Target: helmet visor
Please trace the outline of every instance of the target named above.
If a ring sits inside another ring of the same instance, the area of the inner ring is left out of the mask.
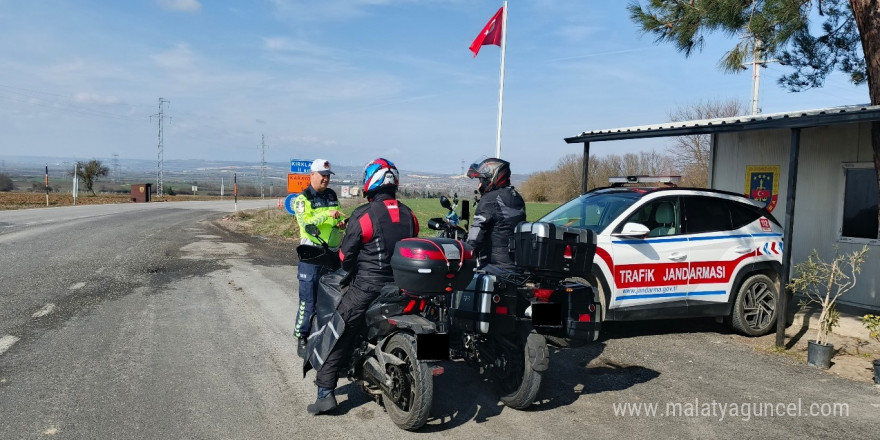
[[[489,177],[483,173],[480,173],[478,170],[480,169],[481,163],[475,163],[471,164],[467,171],[466,175],[468,178],[472,178]]]

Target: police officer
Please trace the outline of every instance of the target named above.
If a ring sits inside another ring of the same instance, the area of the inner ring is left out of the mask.
[[[479,266],[484,267],[489,264],[504,268],[513,268],[514,258],[509,249],[509,240],[513,235],[516,225],[526,220],[525,203],[521,196],[510,183],[511,172],[508,162],[497,158],[489,158],[469,166],[467,177],[479,180],[478,192],[481,196],[474,213],[474,218],[468,234],[467,241],[474,249],[478,256]]]
[[[355,274],[336,311],[345,320],[345,328],[317,373],[315,382],[318,387],[317,401],[306,408],[310,414],[324,413],[338,407],[334,393],[340,369],[344,367],[354,348],[353,344],[364,328],[366,308],[378,297],[382,287],[394,282],[390,261],[396,241],[417,236],[419,230],[418,221],[410,209],[395,199],[399,176],[396,166],[386,159],[380,158],[367,164],[364,171],[363,190],[369,202],[354,210],[344,236],[340,250],[343,270]]]
[[[344,215],[339,209],[339,203],[336,193],[328,187],[332,173],[329,160],[317,159],[312,162],[310,170],[310,185],[294,201],[294,209],[299,227],[302,244],[318,246],[319,241],[306,232],[305,225],[312,224],[318,227],[321,237],[334,252],[339,247],[345,226]],[[299,340],[300,349],[304,348],[310,331],[310,321],[314,312],[319,278],[325,270],[323,266],[300,261],[298,265],[299,303],[294,334]]]

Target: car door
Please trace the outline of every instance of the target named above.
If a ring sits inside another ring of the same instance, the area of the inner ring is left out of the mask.
[[[664,196],[647,201],[616,226],[611,238],[611,252],[613,260],[613,282],[608,284],[612,292],[610,309],[614,309],[615,319],[636,319],[681,316],[686,314],[688,286],[689,251],[687,239],[681,235],[681,211],[679,196]],[[645,237],[623,237],[618,234],[627,223],[637,223],[645,226],[650,231]]]
[[[731,287],[737,266],[744,260],[754,255],[755,250],[750,233],[742,229],[740,224],[735,226],[731,211],[731,204],[736,203],[719,197],[691,195],[682,197],[682,231],[688,242],[690,262],[689,279],[688,308],[690,316],[714,316],[720,313],[726,313]]]

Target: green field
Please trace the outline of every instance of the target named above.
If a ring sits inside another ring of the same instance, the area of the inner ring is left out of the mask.
[[[420,198],[418,199],[401,199],[402,202],[412,209],[419,221],[421,226],[420,236],[433,236],[434,232],[427,229],[427,223],[428,219],[436,217],[445,217],[447,211],[440,205],[439,198],[429,199]],[[560,205],[556,203],[534,203],[528,202],[526,205],[527,221],[535,221]],[[344,206],[343,210],[348,216],[356,207],[356,205]],[[472,205],[470,209],[470,215],[473,216],[474,206]],[[456,210],[460,213],[460,208]]]

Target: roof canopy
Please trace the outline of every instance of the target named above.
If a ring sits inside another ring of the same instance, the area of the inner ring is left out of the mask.
[[[613,129],[597,130],[582,133],[573,137],[565,138],[566,143],[575,143],[631,139],[716,133],[765,129],[802,128],[819,126],[880,120],[880,106],[861,105],[769,114],[764,114],[666,123]]]

